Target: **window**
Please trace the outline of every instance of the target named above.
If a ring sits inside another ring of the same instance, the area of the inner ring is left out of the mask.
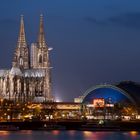
[[[42,63],[42,55],[39,55],[39,63]]]
[[[23,65],[23,60],[24,59],[20,58],[20,65],[24,66]]]

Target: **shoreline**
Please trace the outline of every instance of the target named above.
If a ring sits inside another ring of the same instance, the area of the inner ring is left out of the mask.
[[[23,122],[0,122],[0,131],[4,130],[8,131],[25,130],[45,131],[60,130],[69,130],[86,131],[121,131],[140,131],[140,122],[133,122],[135,121],[129,122],[120,122],[122,121],[114,122],[115,121],[108,122],[102,125],[98,125],[98,124],[94,122],[82,121],[36,121],[30,122],[27,121]]]

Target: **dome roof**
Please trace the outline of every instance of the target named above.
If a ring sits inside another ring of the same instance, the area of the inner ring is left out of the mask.
[[[11,75],[15,75],[22,76],[23,75],[20,69],[15,67],[12,67],[11,71],[10,72]]]
[[[140,107],[140,83],[135,82],[131,81],[123,81],[117,84],[115,85],[120,88],[126,92],[136,101],[137,105],[139,105]]]
[[[83,103],[92,103],[93,101],[93,99],[100,98],[104,98],[105,100],[106,101],[111,100],[112,103],[125,102],[127,102],[135,104],[135,101],[133,99],[128,93],[121,89],[115,86],[111,85],[98,85],[100,86],[93,87],[87,90],[84,95]]]

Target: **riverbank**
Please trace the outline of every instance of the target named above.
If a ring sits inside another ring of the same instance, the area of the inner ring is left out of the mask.
[[[98,122],[96,121],[73,121],[75,120],[68,121],[64,120],[62,121],[41,121],[27,122],[29,121],[21,122],[0,122],[0,130],[49,130],[71,130],[88,131],[140,131],[140,121],[131,121],[127,122],[117,121],[107,121],[103,124],[98,124]]]

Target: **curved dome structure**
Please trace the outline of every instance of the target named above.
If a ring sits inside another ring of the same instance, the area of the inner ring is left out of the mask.
[[[137,106],[140,106],[140,83],[131,81],[123,81],[121,82],[116,84],[116,86],[120,88],[126,92],[134,99],[137,104]]]
[[[92,103],[94,99],[101,98],[105,99],[105,101],[109,101],[109,100],[113,103],[120,103],[118,102],[125,103],[123,102],[131,103],[135,105],[135,101],[134,100],[128,93],[121,89],[115,86],[111,85],[98,85],[100,86],[93,87],[86,91],[84,95],[83,102],[84,103]]]

